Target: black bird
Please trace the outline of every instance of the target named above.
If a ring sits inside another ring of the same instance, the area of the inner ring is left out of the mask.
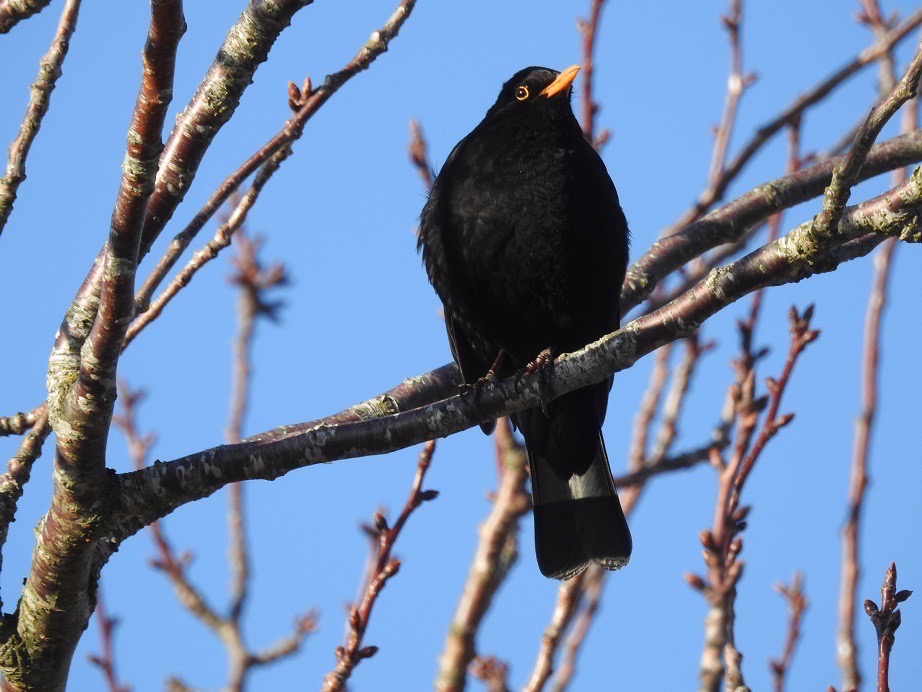
[[[574,351],[619,327],[619,296],[627,265],[629,232],[614,186],[600,157],[584,136],[570,106],[571,85],[580,67],[573,66],[561,73],[542,67],[524,68],[507,81],[481,123],[454,148],[436,178],[421,217],[419,244],[428,276],[443,303],[450,346],[465,383],[475,384],[486,376],[506,376],[550,354]],[[614,486],[601,433],[612,378],[559,397],[545,407],[518,412],[511,419],[524,436],[531,471],[537,559],[543,575],[564,580],[580,572],[592,561],[607,569],[618,569],[628,562],[632,539]]]

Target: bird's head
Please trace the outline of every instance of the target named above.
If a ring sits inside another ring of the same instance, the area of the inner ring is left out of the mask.
[[[579,65],[574,65],[561,72],[542,67],[527,67],[518,72],[504,84],[495,103],[486,116],[493,116],[540,111],[545,112],[570,112],[570,99],[572,83],[580,69]]]

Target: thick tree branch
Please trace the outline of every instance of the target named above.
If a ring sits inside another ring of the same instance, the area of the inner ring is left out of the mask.
[[[668,236],[696,220],[722,198],[730,184],[740,173],[752,158],[773,136],[799,118],[808,109],[825,98],[837,87],[865,67],[887,54],[915,28],[922,23],[922,7],[911,14],[893,30],[880,37],[874,44],[864,50],[824,80],[805,92],[774,118],[760,127],[738,153],[723,169],[722,174],[716,184],[710,185],[691,208],[678,220],[663,232],[661,236]]]
[[[228,33],[214,61],[191,100],[178,118],[161,156],[156,181],[145,212],[139,257],[143,258],[175,211],[193,182],[199,165],[217,133],[235,112],[244,91],[248,87],[257,68],[265,61],[272,46],[280,34],[289,24],[293,14],[313,0],[251,0],[250,4]],[[103,276],[103,248],[79,289],[65,316],[56,341],[56,351],[70,355],[79,352],[95,319]]]
[[[388,416],[365,406],[336,417],[268,431],[234,446],[216,447],[166,463],[157,463],[143,471],[118,477],[122,497],[109,525],[117,541],[187,502],[206,496],[230,482],[252,478],[273,479],[299,467],[332,460],[390,452],[430,438],[448,435],[511,412],[540,405],[542,401],[591,384],[627,367],[665,343],[693,334],[703,321],[743,296],[762,287],[799,281],[817,273],[829,271],[857,253],[823,248],[809,242],[812,220],[732,264],[712,271],[706,279],[665,307],[642,317],[581,350],[558,358],[545,387],[535,375],[520,379],[514,377],[482,387],[477,397],[465,395],[395,413],[393,406],[403,403],[390,394],[378,400],[387,406]],[[918,217],[922,202],[922,173],[916,172],[904,185],[848,210],[839,228],[842,243],[874,233],[919,242],[922,238]],[[415,402],[433,401],[435,394],[416,389]],[[453,368],[447,367],[422,377],[440,380]],[[356,421],[355,414],[376,416]]]
[[[846,161],[844,156],[834,158],[760,185],[677,232],[656,242],[629,268],[621,296],[622,312],[626,314],[648,296],[663,279],[694,258],[715,247],[738,240],[746,230],[777,212],[813,198],[821,194],[830,183],[834,169]],[[922,160],[922,131],[917,131],[874,145],[859,173],[858,181],[865,180],[885,172]]]

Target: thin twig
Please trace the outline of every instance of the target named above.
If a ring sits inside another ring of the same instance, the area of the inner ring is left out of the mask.
[[[111,692],[130,692],[131,686],[119,683],[116,671],[114,649],[114,632],[119,620],[108,615],[104,605],[104,601],[101,589],[97,593],[97,599],[95,614],[99,632],[102,653],[89,655],[89,661],[101,669],[106,680],[107,689]]]
[[[874,256],[874,271],[865,316],[861,376],[861,410],[856,420],[850,469],[845,523],[841,531],[842,559],[841,563],[836,642],[837,662],[840,668],[843,690],[859,689],[862,678],[858,662],[858,645],[855,629],[856,600],[860,575],[860,548],[859,541],[862,510],[868,479],[871,441],[876,413],[882,321],[887,299],[888,284],[896,246],[894,241],[886,240]],[[870,23],[876,35],[884,22],[875,0],[863,0],[863,21]],[[903,111],[901,131],[908,132],[916,129],[918,118],[918,99],[912,99]],[[892,60],[882,67],[881,80],[887,83],[895,82]],[[892,182],[896,186],[905,180],[907,171],[903,168],[893,172]]]
[[[895,632],[901,624],[901,613],[898,609],[899,604],[906,601],[913,592],[909,590],[896,591],[897,573],[895,563],[891,563],[886,573],[881,589],[881,603],[879,607],[872,600],[865,600],[864,608],[876,630],[878,642],[878,659],[877,692],[889,692],[889,678],[890,656],[895,639]]]
[[[18,503],[24,492],[24,487],[29,480],[33,464],[41,456],[43,444],[51,432],[47,411],[42,408],[30,431],[24,437],[16,453],[8,462],[6,471],[0,477],[0,566],[2,566],[2,549],[5,545],[10,525],[15,519]]]
[[[127,331],[124,345],[126,348],[140,332],[160,315],[169,303],[192,279],[201,268],[217,257],[222,250],[229,246],[235,233],[241,228],[264,186],[283,160],[290,154],[290,150],[283,149],[273,156],[259,171],[247,193],[240,197],[226,221],[219,226],[213,237],[203,248],[196,252],[183,269],[177,275],[166,289],[150,304],[148,309],[136,317]]]
[[[599,105],[593,98],[593,88],[595,69],[594,57],[598,32],[605,0],[592,0],[588,19],[577,19],[577,28],[582,36],[582,55],[581,76],[582,80],[581,101],[581,126],[586,138],[596,150],[600,150],[609,139],[611,133],[607,128],[596,133],[595,126],[595,117],[599,109]]]
[[[291,145],[300,138],[307,123],[326,101],[354,76],[365,70],[388,48],[389,42],[395,38],[415,6],[416,0],[403,0],[381,28],[375,31],[349,63],[338,72],[328,75],[320,87],[312,90],[309,80],[305,81],[305,88],[299,91],[295,99],[289,87],[289,102],[297,106],[298,110],[285,124],[280,131],[267,142],[222,183],[183,231],[176,236],[139,291],[135,300],[138,311],[143,312],[160,283],[201,229],[251,174],[263,168],[283,150],[290,150]],[[278,165],[264,176],[268,178]]]
[[[736,588],[742,574],[743,562],[738,558],[743,546],[741,533],[745,528],[749,507],[739,505],[742,490],[759,457],[775,434],[793,420],[793,414],[778,415],[781,401],[797,360],[807,346],[818,337],[819,331],[809,329],[813,311],[812,305],[801,316],[793,307],[790,312],[790,344],[785,364],[777,381],[769,377],[766,413],[757,436],[759,414],[766,397],[756,397],[755,382],[755,365],[765,352],[752,350],[752,335],[755,313],[746,321],[740,323],[742,338],[742,355],[735,361],[736,381],[730,390],[735,404],[737,425],[735,442],[730,460],[725,463],[717,452],[713,456],[713,463],[720,468],[717,499],[712,527],[699,533],[708,572],[706,580],[694,575],[686,575],[686,582],[703,593],[711,606],[705,622],[705,643],[701,660],[699,675],[703,689],[718,690],[722,682],[728,690],[745,686],[740,665],[742,656],[736,647],[734,633]]]
[[[31,429],[39,418],[46,412],[46,405],[42,404],[29,412],[18,412],[9,416],[4,416],[0,417],[0,437],[14,435],[20,435]]]
[[[776,591],[785,599],[788,610],[788,626],[781,657],[769,661],[769,667],[772,673],[775,692],[783,692],[786,676],[791,664],[796,647],[800,637],[800,626],[803,614],[806,609],[808,602],[803,592],[803,573],[795,572],[790,587],[779,583],[775,587]]]
[[[17,135],[9,147],[9,156],[5,173],[0,180],[0,235],[3,230],[12,211],[18,187],[26,178],[25,162],[32,144],[37,135],[44,116],[48,109],[51,95],[62,72],[62,65],[68,51],[70,40],[76,29],[80,0],[67,0],[59,20],[55,36],[48,51],[40,60],[38,75],[30,88],[31,97]],[[8,0],[0,4],[0,35],[19,19],[28,16],[27,9],[32,6],[36,12],[49,2],[18,3]],[[12,19],[18,9],[21,16]]]
[[[583,595],[583,584],[592,568],[586,570],[564,582],[558,588],[558,595],[550,623],[543,633],[541,645],[534,669],[527,683],[523,688],[523,692],[537,692],[543,689],[553,672],[553,661],[566,631],[576,614]]]
[[[777,116],[760,127],[735,156],[725,166],[717,184],[711,186],[698,198],[697,202],[674,223],[662,232],[660,236],[668,236],[697,219],[721,199],[729,186],[752,158],[772,137],[810,108],[824,99],[837,87],[862,69],[890,51],[915,28],[922,23],[922,7],[911,14],[900,24],[826,78],[798,97]]]
[[[434,177],[433,169],[429,160],[428,153],[428,147],[423,135],[422,127],[416,119],[410,119],[410,126],[411,136],[408,145],[408,152],[410,160],[414,167],[417,171],[427,191],[431,188]]]
[[[587,571],[586,577],[582,584],[583,595],[580,608],[563,643],[563,651],[561,660],[551,684],[551,689],[555,692],[562,692],[572,680],[576,666],[576,658],[598,611],[602,590],[607,573],[596,565],[592,565]]]
[[[476,658],[476,634],[501,585],[518,556],[517,536],[519,521],[531,508],[531,498],[526,489],[528,474],[527,460],[523,446],[514,439],[508,417],[498,419],[494,435],[499,486],[493,498],[493,506],[488,516],[479,529],[479,540],[464,587],[447,634],[443,652],[439,658],[439,669],[435,687],[441,692],[463,689],[465,675],[471,662]]]
[[[754,83],[755,75],[743,71],[742,45],[740,39],[743,7],[742,0],[730,0],[729,13],[721,17],[722,23],[727,32],[730,46],[730,67],[724,105],[720,124],[716,129],[714,146],[704,196],[713,196],[716,189],[721,183],[724,175],[727,153],[736,118],[740,100],[746,89]]]
[[[350,608],[348,617],[349,627],[345,644],[336,648],[337,665],[325,678],[323,688],[324,692],[343,690],[355,667],[363,660],[374,656],[379,648],[375,646],[362,646],[363,640],[374,604],[387,581],[399,571],[401,563],[399,559],[391,559],[391,553],[394,545],[409,516],[422,504],[437,497],[438,491],[422,490],[423,480],[430,465],[435,448],[435,441],[428,441],[418,459],[416,472],[409,496],[393,527],[389,527],[384,515],[376,512],[374,516],[374,526],[368,529],[376,536],[376,548],[373,553],[366,586],[359,602]]]

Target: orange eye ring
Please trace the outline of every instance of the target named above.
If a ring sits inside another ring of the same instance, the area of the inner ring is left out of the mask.
[[[529,96],[529,92],[528,87],[524,85],[519,85],[516,89],[514,93],[516,99],[520,101],[526,100]]]

